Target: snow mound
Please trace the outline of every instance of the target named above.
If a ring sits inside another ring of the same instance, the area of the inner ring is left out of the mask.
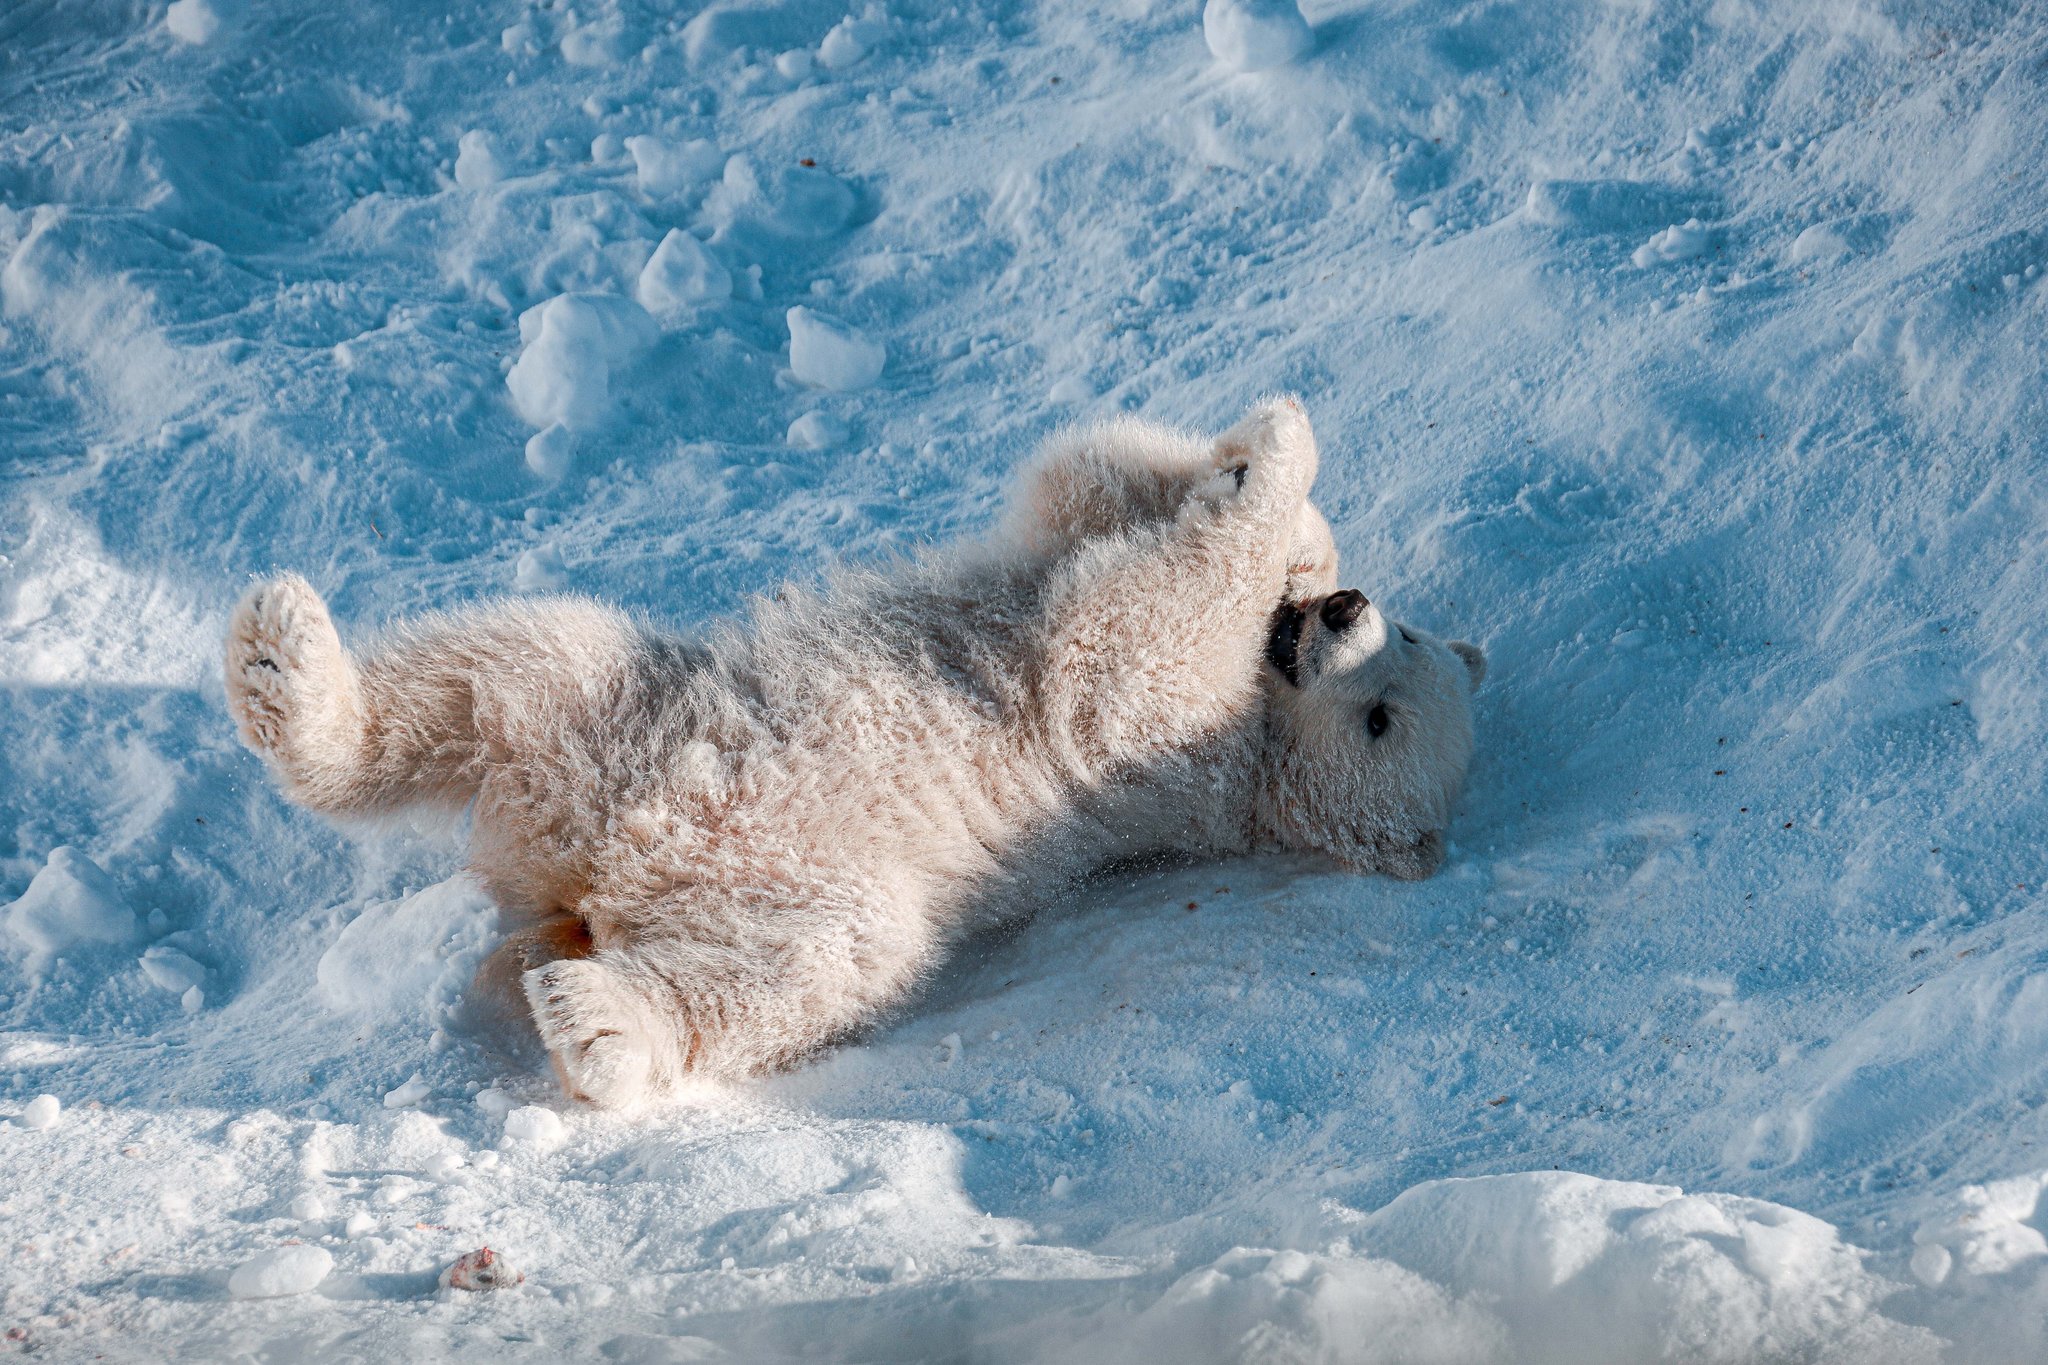
[[[544,428],[559,423],[575,431],[599,427],[610,412],[614,375],[645,353],[658,338],[658,327],[647,311],[632,300],[604,294],[564,294],[525,311],[518,320],[523,351],[505,380],[517,410],[531,425]]]
[[[0,910],[0,923],[18,951],[28,959],[32,975],[48,962],[81,946],[129,943],[138,935],[137,919],[111,877],[81,852],[67,845],[52,849],[43,868],[36,873],[23,895]]]
[[[1296,61],[1314,46],[1314,34],[1295,0],[1207,0],[1202,17],[1204,38],[1216,61],[1235,72],[1259,72]]]
[[[789,308],[786,317],[790,335],[790,367],[800,381],[814,386],[842,392],[869,387],[881,376],[886,360],[886,347],[849,323],[803,306]]]
[[[655,316],[671,315],[686,309],[730,298],[733,288],[732,276],[701,242],[686,231],[672,228],[661,241],[640,274],[637,291],[640,304]]]
[[[1704,255],[1710,244],[1710,233],[1696,217],[1681,224],[1674,224],[1658,232],[1632,254],[1632,263],[1639,268],[1691,259]]]
[[[727,159],[717,146],[708,140],[696,139],[678,143],[658,136],[644,134],[624,138],[624,147],[634,160],[637,183],[642,192],[654,200],[672,198],[717,176]]]
[[[333,1269],[334,1260],[329,1252],[317,1246],[294,1244],[262,1253],[237,1267],[230,1276],[228,1286],[229,1295],[237,1300],[285,1297],[305,1293],[317,1287]]]
[[[316,994],[322,1003],[336,1012],[416,1015],[424,1006],[446,1009],[467,985],[492,938],[496,912],[488,897],[471,877],[462,874],[394,901],[371,902],[345,927],[320,958],[316,970]]]

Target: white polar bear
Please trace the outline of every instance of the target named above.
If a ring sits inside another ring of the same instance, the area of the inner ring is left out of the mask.
[[[658,1095],[687,1075],[734,1076],[793,1063],[900,1002],[952,939],[1035,906],[1060,886],[1112,861],[1298,849],[1407,879],[1429,875],[1473,745],[1468,696],[1484,671],[1480,651],[1397,626],[1353,590],[1331,592],[1336,554],[1308,496],[1318,452],[1299,403],[1268,399],[1214,442],[1127,420],[1058,437],[1028,465],[1018,497],[991,543],[935,553],[894,572],[842,574],[819,592],[788,588],[700,642],[671,637],[599,603],[569,598],[507,602],[404,624],[361,658],[345,653],[321,598],[295,575],[258,584],[237,607],[226,648],[227,699],[243,735],[297,801],[335,816],[367,816],[418,803],[473,807],[472,864],[501,907],[531,917],[492,960],[501,981],[517,975],[567,1091],[602,1106]]]

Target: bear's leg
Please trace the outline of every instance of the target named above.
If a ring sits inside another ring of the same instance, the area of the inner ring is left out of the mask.
[[[331,815],[371,815],[425,802],[458,808],[475,795],[486,765],[556,741],[560,725],[613,703],[644,643],[633,625],[616,611],[573,599],[514,601],[426,619],[399,627],[366,658],[356,661],[343,649],[324,603],[303,578],[285,575],[257,585],[243,598],[231,621],[225,663],[226,698],[246,743],[267,759],[292,798]]]
[[[1046,442],[1019,472],[998,534],[1026,553],[1057,555],[1088,538],[1125,531],[1145,523],[1170,519],[1195,485],[1213,471],[1206,444],[1181,432],[1129,419],[1059,433]]]
[[[526,971],[523,982],[535,1024],[566,1094],[603,1108],[622,1108],[664,1093],[686,1072],[696,1050],[690,1019],[668,1002],[664,983],[644,969],[629,950],[607,949],[582,958],[558,960]]]

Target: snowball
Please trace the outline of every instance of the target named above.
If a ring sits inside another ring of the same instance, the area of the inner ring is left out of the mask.
[[[180,997],[181,1008],[188,1014],[197,1014],[203,1010],[205,1002],[205,995],[203,989],[197,984],[187,989]]]
[[[173,36],[188,44],[204,45],[210,42],[237,17],[240,5],[231,0],[175,0],[166,10],[164,18],[165,27]]]
[[[388,1109],[407,1108],[417,1105],[431,1094],[431,1087],[420,1073],[415,1072],[409,1079],[383,1096],[383,1106]]]
[[[730,274],[694,236],[680,229],[670,229],[640,273],[637,292],[640,304],[653,314],[665,314],[731,297],[733,282]]]
[[[54,848],[21,897],[0,910],[0,925],[35,964],[84,944],[117,944],[129,942],[137,935],[136,919],[111,877],[75,848],[64,845]]]
[[[1219,62],[1236,72],[1262,71],[1290,63],[1307,53],[1314,44],[1313,33],[1295,0],[1208,0],[1203,12],[1203,32],[1209,49]]]
[[[320,1193],[308,1191],[294,1198],[289,1207],[290,1216],[303,1222],[316,1221],[327,1217],[329,1211],[326,1201]]]
[[[544,592],[558,590],[567,580],[567,570],[559,549],[552,545],[542,545],[522,552],[515,564],[514,577],[514,590],[522,592]]]
[[[1634,265],[1643,267],[1693,258],[1705,254],[1711,236],[1696,217],[1681,225],[1672,225],[1657,233],[1644,245],[1636,249],[1631,258]]]
[[[624,142],[616,133],[604,132],[594,138],[591,145],[591,159],[595,165],[609,165],[617,161],[626,154]]]
[[[159,989],[181,995],[203,982],[207,974],[207,968],[180,950],[164,945],[156,945],[144,951],[139,964],[145,976]]]
[[[506,379],[516,409],[531,425],[544,428],[559,422],[575,430],[599,426],[610,407],[612,374],[635,360],[658,340],[658,328],[646,310],[631,300],[608,294],[564,294],[528,309],[519,318],[522,352]]]
[[[540,1106],[522,1106],[507,1113],[504,1120],[504,1136],[510,1140],[533,1143],[538,1146],[549,1147],[559,1144],[566,1136],[566,1130],[559,1116],[551,1110]]]
[[[795,165],[762,170],[747,156],[733,156],[725,165],[723,176],[707,201],[707,210],[714,224],[752,223],[789,236],[820,238],[843,229],[852,217],[856,202],[852,189],[825,170],[812,166]]]
[[[503,157],[495,136],[486,130],[470,130],[460,137],[454,171],[455,180],[461,188],[472,190],[482,189],[499,182],[506,174]]]
[[[625,139],[624,146],[635,162],[638,187],[651,198],[672,197],[719,174],[725,163],[725,156],[713,143],[703,140],[674,143],[653,135],[638,135]]]
[[[774,64],[779,75],[793,83],[800,83],[812,74],[814,61],[812,53],[802,48],[784,52],[777,57]]]
[[[818,60],[828,70],[842,70],[857,64],[868,54],[869,46],[865,40],[869,25],[848,15],[828,32],[819,47]]]
[[[564,423],[557,422],[532,435],[524,447],[525,462],[532,472],[545,479],[557,480],[565,476],[573,465],[576,444],[574,435]]]
[[[788,310],[786,317],[791,337],[790,347],[791,367],[799,380],[808,384],[838,391],[850,391],[870,386],[881,376],[886,358],[885,346],[844,321],[799,305]]]
[[[30,1101],[23,1109],[18,1119],[21,1126],[32,1130],[43,1131],[53,1128],[60,1119],[62,1107],[60,1101],[53,1095],[43,1094]]]
[[[500,1088],[492,1087],[481,1091],[474,1097],[473,1102],[483,1112],[493,1117],[502,1118],[516,1106],[512,1096]]]
[[[791,423],[787,433],[787,444],[793,448],[815,450],[827,449],[844,442],[849,432],[845,422],[829,414],[815,411],[804,414]]]
[[[333,1258],[325,1249],[296,1243],[262,1253],[239,1267],[231,1274],[228,1285],[229,1294],[236,1299],[274,1298],[304,1293],[316,1287],[333,1269]]]

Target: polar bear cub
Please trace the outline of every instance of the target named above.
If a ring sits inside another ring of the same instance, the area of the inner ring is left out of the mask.
[[[500,905],[523,920],[485,971],[519,984],[566,1091],[600,1105],[629,1105],[694,1076],[736,1076],[793,1063],[900,1002],[952,939],[1029,910],[1062,885],[1112,861],[1297,849],[1406,879],[1430,874],[1474,744],[1468,697],[1485,670],[1479,650],[1393,623],[1358,590],[1337,590],[1330,532],[1307,498],[1319,457],[1300,403],[1279,397],[1212,441],[1129,420],[1060,435],[1033,459],[995,536],[882,573],[845,573],[817,591],[789,587],[699,641],[674,637],[602,604],[568,597],[512,601],[411,621],[356,655],[344,649],[322,600],[300,577],[283,575],[253,587],[234,613],[225,658],[227,698],[242,735],[296,801],[336,817],[364,817],[423,803],[472,810],[471,864]]]

